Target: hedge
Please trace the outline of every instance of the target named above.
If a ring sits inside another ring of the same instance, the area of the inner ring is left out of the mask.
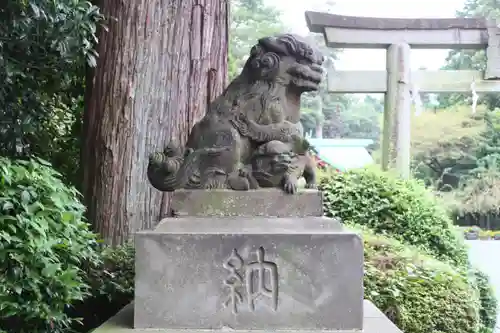
[[[444,205],[419,181],[405,180],[374,168],[370,168],[338,173],[329,173],[320,178],[320,187],[323,191],[326,216],[339,218],[348,226],[362,231],[365,238],[365,297],[373,300],[401,330],[414,333],[423,332],[428,333],[461,332],[490,333],[494,328],[496,323],[497,301],[488,280],[484,274],[470,267],[467,248],[462,234],[453,225]]]

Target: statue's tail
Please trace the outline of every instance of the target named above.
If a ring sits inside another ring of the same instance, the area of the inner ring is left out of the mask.
[[[219,156],[225,152],[231,150],[231,147],[224,147],[220,148],[204,148],[192,151],[182,156],[170,156],[170,157],[163,153],[157,153],[152,155],[149,161],[147,173],[148,179],[153,187],[160,191],[171,192],[184,187],[188,182],[192,181],[191,177],[196,177],[199,166],[200,158],[207,157],[214,157]]]

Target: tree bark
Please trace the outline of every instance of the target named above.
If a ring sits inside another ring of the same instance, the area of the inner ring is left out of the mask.
[[[108,244],[115,245],[125,242],[134,231],[153,227],[167,211],[169,196],[152,188],[149,184],[146,174],[149,153],[161,149],[173,137],[184,143],[193,124],[204,115],[208,102],[220,93],[226,85],[229,0],[102,0],[101,10],[108,19],[106,23],[107,31],[102,28],[99,34],[98,60],[94,81],[84,119],[85,138],[82,156],[84,171],[84,193],[90,221]]]

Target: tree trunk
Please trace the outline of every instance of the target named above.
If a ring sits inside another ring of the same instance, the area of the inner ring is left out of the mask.
[[[106,22],[107,30],[100,30],[98,51],[99,57],[92,88],[84,119],[85,137],[83,150],[84,180],[84,192],[90,221],[108,244],[116,245],[128,240],[132,232],[153,227],[165,213],[169,196],[152,188],[149,184],[146,174],[149,153],[162,148],[170,138],[178,138],[183,144],[193,124],[203,116],[208,102],[221,92],[226,84],[228,35],[228,0],[107,0],[102,2],[101,11],[110,19]]]

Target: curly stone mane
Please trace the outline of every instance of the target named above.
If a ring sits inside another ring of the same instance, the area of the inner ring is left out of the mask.
[[[285,95],[286,89],[289,84],[280,75],[280,62],[283,57],[292,57],[298,62],[305,62],[309,65],[320,67],[323,61],[323,57],[319,52],[303,41],[301,37],[291,34],[285,34],[274,37],[268,37],[260,39],[257,44],[252,47],[249,57],[246,62],[242,71],[230,84],[225,90],[220,97],[215,100],[208,112],[222,113],[226,116],[229,116],[228,112],[232,111],[242,104],[246,104],[251,108],[262,111],[272,109],[271,104],[279,105],[285,102],[286,97]],[[308,75],[301,72],[300,67],[293,74]],[[228,103],[232,103],[232,108],[227,109]],[[254,121],[261,121],[257,117]]]

